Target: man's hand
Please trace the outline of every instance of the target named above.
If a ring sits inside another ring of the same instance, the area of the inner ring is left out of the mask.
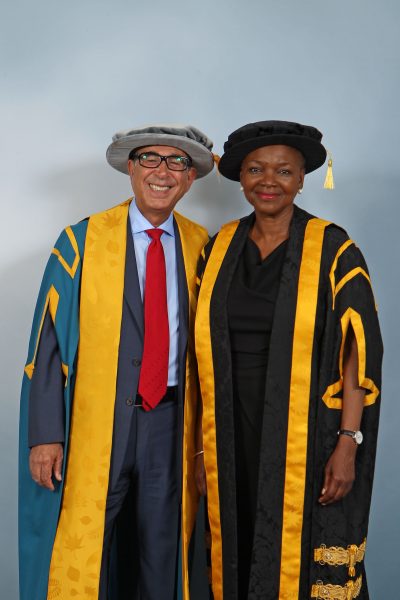
[[[55,489],[52,479],[53,474],[57,481],[61,481],[62,477],[63,447],[62,443],[54,443],[52,444],[43,444],[32,447],[30,453],[29,464],[32,478],[37,484],[46,488],[52,491]]]
[[[204,462],[204,453],[195,456],[195,479],[198,492],[201,496],[205,496],[207,492],[206,483],[206,478]]]
[[[355,459],[357,446],[350,437],[341,435],[335,448],[326,465],[324,482],[320,497],[318,501],[323,505],[330,504],[339,500],[346,496],[351,490],[355,477]]]

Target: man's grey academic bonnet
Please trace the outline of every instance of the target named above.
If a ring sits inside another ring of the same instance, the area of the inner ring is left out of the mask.
[[[191,158],[193,166],[197,172],[197,178],[205,176],[214,168],[214,156],[212,152],[213,142],[203,133],[193,126],[176,124],[156,124],[118,132],[113,137],[113,141],[107,150],[106,157],[109,164],[114,168],[123,173],[128,174],[127,165],[130,152],[141,147],[156,145],[172,146],[184,152]]]

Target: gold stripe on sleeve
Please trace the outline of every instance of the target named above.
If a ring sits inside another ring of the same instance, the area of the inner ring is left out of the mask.
[[[350,238],[340,247],[337,253],[333,262],[330,270],[329,277],[331,285],[332,295],[332,300],[333,304],[332,309],[334,309],[335,299],[335,290],[336,284],[335,273],[338,261],[340,257],[350,245],[353,245],[354,243]]]
[[[285,483],[283,507],[283,522],[279,600],[293,600],[298,598],[301,561],[301,544],[303,517],[307,453],[309,404],[311,380],[311,368],[321,257],[325,229],[329,222],[314,218],[308,222],[306,229],[299,277],[298,294],[294,330],[289,405]]]
[[[345,342],[349,326],[351,324],[356,338],[358,354],[358,386],[364,388],[370,392],[365,395],[364,406],[368,406],[374,404],[379,394],[379,390],[372,379],[366,377],[366,356],[367,352],[364,329],[361,315],[349,306],[341,318],[342,339],[339,356],[339,380],[328,386],[322,398],[327,407],[333,409],[342,409],[342,398],[334,396],[343,390],[343,359]]]
[[[64,268],[73,280],[79,263],[80,258],[78,245],[74,234],[71,227],[66,227],[65,231],[70,241],[72,247],[75,252],[75,256],[72,265],[69,265],[63,257],[58,249],[54,248],[51,252],[56,255],[59,261]]]
[[[213,290],[221,265],[240,221],[233,221],[222,228],[215,241],[204,274],[199,296],[195,328],[195,339],[201,391],[203,406],[203,436],[205,465],[207,478],[208,511],[211,533],[212,591],[213,589],[214,600],[223,600],[223,579],[222,546],[218,484],[218,475],[215,414],[215,388],[210,326],[210,304]]]
[[[351,240],[347,240],[338,250],[330,270],[329,277],[331,285],[332,295],[332,310],[334,310],[336,297],[343,287],[351,280],[359,274],[366,278],[370,285],[373,293],[370,277],[366,271],[361,267],[356,267],[348,272],[337,284],[336,281],[336,273],[335,273],[340,256],[346,251],[348,247],[356,244]],[[375,302],[376,309],[377,307]]]
[[[361,267],[357,267],[353,269],[342,278],[336,286],[335,289],[334,293],[336,298],[337,295],[340,291],[348,282],[359,274],[365,277],[371,286],[371,281],[369,276],[367,272],[363,269]]]

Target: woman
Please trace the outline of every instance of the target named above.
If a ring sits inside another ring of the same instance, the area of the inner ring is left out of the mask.
[[[196,325],[196,346],[203,403],[203,447],[199,436],[196,468],[200,491],[204,491],[201,474],[204,456],[207,481],[208,511],[211,531],[212,587],[215,600],[303,600],[307,598],[369,598],[363,562],[372,484],[378,421],[382,346],[375,304],[368,271],[362,255],[343,229],[313,216],[293,204],[296,195],[302,191],[305,174],[319,168],[327,159],[320,132],[312,127],[281,121],[266,121],[243,126],[228,137],[219,166],[220,173],[231,180],[240,181],[245,197],[255,210],[249,216],[225,225],[206,247],[200,267],[201,284]]]

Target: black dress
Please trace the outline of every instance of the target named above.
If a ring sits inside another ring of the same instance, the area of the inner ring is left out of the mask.
[[[231,284],[228,299],[228,313],[232,358],[234,401],[235,447],[235,456],[237,491],[238,553],[238,572],[239,600],[247,599],[256,510],[261,432],[270,337],[281,272],[287,246],[287,240],[280,245],[262,261],[257,245],[249,237],[246,242]]]

